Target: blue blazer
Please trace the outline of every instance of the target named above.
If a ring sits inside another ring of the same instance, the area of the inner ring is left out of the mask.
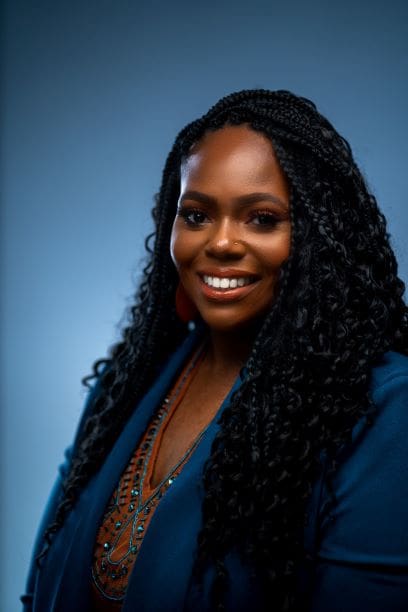
[[[354,427],[352,444],[342,452],[334,484],[336,506],[330,510],[324,472],[315,484],[309,505],[309,519],[304,535],[305,546],[312,559],[299,575],[299,599],[303,608],[315,612],[408,612],[408,357],[389,351],[372,370],[371,393],[379,411],[372,427],[361,421]],[[154,410],[164,397],[174,377],[194,347],[197,338],[193,332],[171,358],[154,385],[140,402],[103,465],[83,491],[60,531],[56,535],[40,570],[36,568],[35,557],[42,546],[42,535],[55,510],[61,490],[61,480],[69,467],[70,451],[50,497],[34,549],[26,593],[22,598],[25,612],[79,612],[89,610],[91,578],[90,571],[96,534],[107,503],[130,457],[147,426]],[[196,540],[201,523],[202,471],[218,426],[215,418],[194,453],[157,508],[144,538],[123,606],[123,612],[179,612],[187,605],[198,612],[210,611],[209,596],[210,572],[206,576],[203,593],[198,593],[191,579]],[[270,609],[250,572],[233,553],[226,559],[230,577],[227,609],[234,612]],[[239,378],[231,390],[230,394],[241,384]],[[220,408],[221,413],[228,401],[229,395]]]

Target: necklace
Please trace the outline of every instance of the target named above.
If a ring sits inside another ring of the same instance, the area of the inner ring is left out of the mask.
[[[105,512],[101,527],[98,533],[92,570],[93,583],[105,598],[116,601],[122,601],[125,595],[129,576],[140,550],[144,535],[157,505],[175,480],[206,432],[208,425],[203,429],[183,455],[154,489],[150,487],[146,478],[151,467],[150,463],[157,439],[165,424],[172,415],[187,389],[199,364],[204,356],[204,346],[201,346],[196,352],[174,387],[156,412],[139,446],[125,470]]]

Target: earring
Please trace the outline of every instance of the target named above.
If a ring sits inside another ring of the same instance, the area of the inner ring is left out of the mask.
[[[176,311],[178,316],[182,322],[187,323],[195,319],[198,313],[198,311],[195,305],[189,297],[186,292],[181,282],[180,281],[176,291],[175,301],[176,303]]]

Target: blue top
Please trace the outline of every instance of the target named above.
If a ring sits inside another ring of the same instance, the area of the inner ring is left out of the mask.
[[[310,519],[304,533],[305,548],[315,560],[301,573],[311,595],[302,597],[302,605],[312,612],[407,612],[408,605],[408,357],[388,351],[371,371],[371,395],[378,409],[374,424],[368,427],[362,420],[354,427],[352,444],[341,454],[339,467],[333,482],[336,505],[329,510],[329,498],[324,475],[315,483],[309,505]],[[169,361],[154,385],[140,402],[100,470],[84,489],[61,529],[56,535],[39,571],[34,560],[42,546],[42,535],[55,510],[61,490],[61,479],[69,468],[70,450],[52,492],[39,530],[27,583],[27,594],[22,597],[25,612],[81,612],[90,608],[91,566],[96,535],[107,503],[140,438],[146,429],[154,410],[164,397],[174,377],[193,348],[196,338],[192,333]],[[202,471],[218,426],[215,418],[179,476],[160,502],[147,531],[133,572],[130,578],[122,612],[182,611],[186,604],[197,612],[210,612],[208,586],[211,576],[206,576],[204,593],[198,594],[190,580],[197,535],[201,525]],[[267,606],[249,572],[236,555],[230,554],[226,560],[230,578],[227,608],[230,612],[259,611]],[[231,394],[241,384],[238,378],[220,409],[224,408]]]

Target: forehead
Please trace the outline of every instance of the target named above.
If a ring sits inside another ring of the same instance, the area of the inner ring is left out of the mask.
[[[261,184],[282,178],[283,173],[275,154],[271,141],[263,134],[252,129],[246,124],[235,126],[226,126],[218,130],[206,132],[202,138],[192,146],[186,158],[181,165],[181,183],[203,181],[217,182],[229,180],[239,183],[243,181]]]

